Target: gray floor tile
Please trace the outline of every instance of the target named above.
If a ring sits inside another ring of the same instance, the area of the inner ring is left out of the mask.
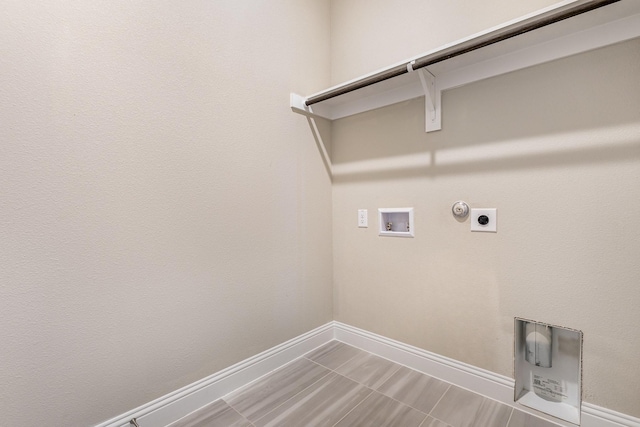
[[[225,397],[225,401],[242,415],[251,421],[257,420],[284,402],[331,372],[331,371],[307,359],[301,358],[285,366],[255,382]]]
[[[375,391],[338,423],[335,427],[399,427],[419,427],[426,417],[426,414],[405,405]]]
[[[331,373],[312,385],[260,419],[254,422],[255,427],[296,426],[331,427],[373,392],[364,386],[335,373]]]
[[[536,417],[527,413],[514,409],[514,410],[508,425],[510,427],[558,427],[557,424],[552,423],[541,418]]]
[[[444,395],[430,414],[430,415],[451,425],[457,427],[505,427],[509,419],[512,408],[508,406],[452,385]]]
[[[348,361],[356,355],[364,353],[364,351],[335,340],[305,355],[305,357],[330,369],[334,370]]]
[[[171,424],[169,427],[251,427],[251,423],[245,419],[222,400],[218,400]]]
[[[346,363],[338,368],[336,372],[346,376],[349,378],[374,389],[380,386],[394,373],[402,366],[366,352],[362,352],[351,359]]]
[[[383,427],[387,426],[416,427],[558,427],[553,423],[444,382],[337,341],[333,341],[297,360],[197,411],[170,425],[169,427],[311,427]]]
[[[421,427],[453,427],[441,421],[433,418],[429,416],[420,426]]]
[[[377,389],[379,392],[428,414],[434,407],[449,388],[449,384],[406,367],[402,367]]]

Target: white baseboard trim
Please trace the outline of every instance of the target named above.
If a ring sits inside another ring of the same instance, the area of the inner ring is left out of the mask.
[[[198,409],[294,360],[320,346],[334,339],[333,322],[326,324],[218,372],[212,375],[123,414],[97,425],[96,427],[131,427],[129,420],[136,418],[141,427],[164,427]]]
[[[377,355],[455,385],[511,405],[513,401],[513,391],[514,383],[513,379],[506,377],[415,347],[360,329],[334,321],[335,338],[345,343],[362,349]]]
[[[419,371],[455,385],[483,395],[518,409],[563,426],[575,426],[514,402],[514,380],[510,378],[421,349],[348,325],[333,321],[335,339]],[[584,402],[582,404],[581,427],[640,427],[640,419],[591,404]]]
[[[581,427],[588,427],[613,426],[618,427],[640,427],[640,419],[618,412],[585,402],[582,402],[582,420]]]
[[[513,402],[514,379],[510,378],[415,347],[345,324],[333,321],[234,365],[210,376],[102,423],[94,427],[130,427],[129,421],[136,417],[141,427],[163,427],[290,362],[318,347],[335,339],[463,388],[467,389],[563,426],[575,427],[575,425],[561,421]],[[640,427],[640,419],[591,404],[583,402],[581,427]]]

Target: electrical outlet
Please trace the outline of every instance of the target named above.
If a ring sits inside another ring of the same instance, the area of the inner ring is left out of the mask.
[[[484,232],[497,232],[497,209],[493,208],[485,208],[483,209],[471,209],[470,219],[471,227],[471,231]]]
[[[368,226],[368,216],[367,209],[359,209],[358,212],[358,227],[363,228],[367,228]]]

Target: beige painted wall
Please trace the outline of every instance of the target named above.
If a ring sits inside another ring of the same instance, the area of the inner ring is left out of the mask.
[[[524,1],[494,0],[488,1],[458,0],[331,0],[331,67],[333,84],[337,84],[418,55],[476,33],[555,4],[561,0],[528,0]]]
[[[289,110],[289,92],[311,93],[329,85],[329,1],[321,0],[252,1],[4,1],[0,10],[0,426],[90,426],[131,409],[332,320],[331,183],[306,119]]]
[[[444,131],[424,135],[421,99],[339,121],[323,130],[335,136],[332,248],[332,184],[306,120],[288,110],[288,92],[310,93],[518,16],[555,2],[550,0],[520,2],[412,1],[403,2],[325,1],[229,2],[5,2],[0,5],[0,282],[0,425],[91,425],[140,405],[331,320],[334,302],[336,319],[510,376],[511,320],[516,314],[585,330],[585,397],[588,401],[639,416],[632,397],[638,395],[638,332],[626,326],[637,324],[639,227],[633,219],[638,217],[638,41],[449,91],[444,97]],[[416,206],[416,239],[380,239],[373,230],[354,227],[356,208]],[[475,235],[449,215],[450,204],[457,199],[500,209],[500,233]]]
[[[636,357],[640,352],[640,270],[638,262],[640,247],[640,39],[527,69],[443,93],[443,131],[425,134],[423,97],[337,121],[332,126],[334,175],[333,198],[334,220],[334,319],[504,375],[512,376],[513,318],[518,316],[579,329],[584,332],[584,401],[639,417],[640,373]],[[346,61],[338,50],[333,57],[334,79],[365,73],[358,64],[381,65],[400,59],[393,47],[403,45],[404,35],[385,28],[397,26],[396,17],[382,2],[367,10],[367,19],[360,19],[355,7],[363,1],[337,1],[341,21],[334,21],[332,45],[348,45],[353,53]],[[415,239],[377,237],[377,208],[415,207]],[[450,213],[452,203],[462,198],[473,207],[498,208],[498,234],[470,233],[468,220],[459,224]],[[412,6],[419,10],[423,2],[414,1],[400,12],[412,29],[417,23]],[[362,230],[355,225],[358,208],[368,208],[370,227]],[[357,28],[336,28],[340,23],[358,21]],[[455,18],[446,13],[439,18],[445,22]],[[421,29],[425,40],[430,28]],[[360,37],[374,32],[378,37]]]

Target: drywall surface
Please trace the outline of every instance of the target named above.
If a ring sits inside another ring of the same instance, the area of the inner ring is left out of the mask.
[[[516,316],[577,329],[584,331],[583,397],[584,401],[639,417],[640,373],[636,357],[640,350],[640,285],[640,87],[640,40],[636,40],[508,74],[445,92],[442,99],[443,131],[424,133],[424,99],[420,98],[336,121],[332,127],[334,171],[334,319],[504,375],[513,376],[513,329]],[[379,237],[377,231],[377,208],[415,207],[415,238]],[[469,220],[458,222],[450,212],[453,202],[464,199],[473,208],[497,208],[497,233],[471,233]],[[385,8],[375,19],[359,20],[354,34],[379,28],[390,45],[402,45],[403,36],[386,30]],[[348,61],[368,61],[360,52],[375,48],[366,41],[351,39],[346,31],[344,44],[364,43]],[[357,209],[369,209],[369,228],[357,228]],[[372,42],[390,61],[396,53]],[[351,63],[333,63],[333,69],[352,70]],[[403,11],[408,20],[414,12],[409,7]],[[332,44],[342,44],[344,40],[334,37]],[[341,18],[356,22],[354,14]],[[453,16],[441,16],[442,21],[452,21]]]
[[[0,425],[90,426],[118,415],[332,320],[331,180],[306,118],[290,113],[289,92],[311,93],[329,85],[329,2],[322,0],[252,1],[119,1],[10,1],[0,4],[0,344]]]
[[[484,1],[462,0],[408,0],[394,1],[372,0],[333,0],[331,4],[331,57],[332,83],[337,84],[418,55],[468,36],[558,3],[558,0],[536,0],[516,1],[502,0]]]

